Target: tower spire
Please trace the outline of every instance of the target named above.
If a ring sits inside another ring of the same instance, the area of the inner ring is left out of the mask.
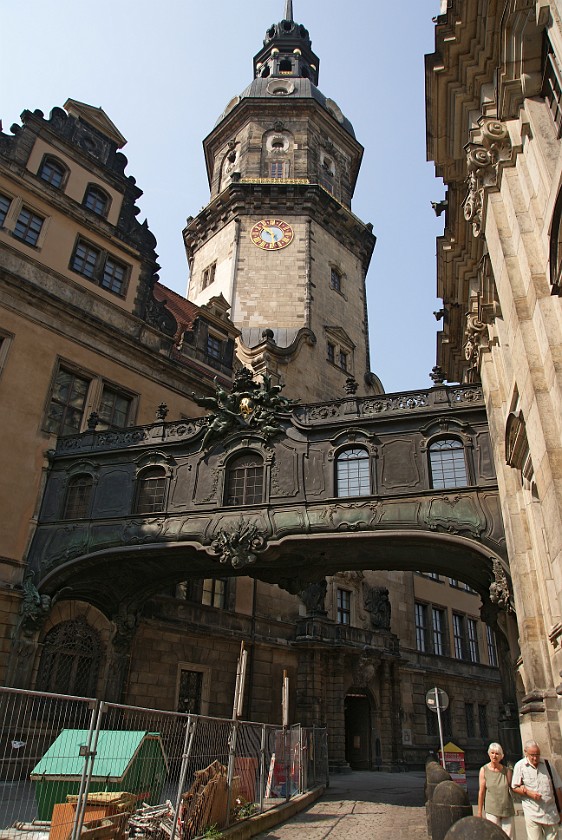
[[[293,21],[293,4],[292,0],[286,0],[285,5],[285,11],[284,20],[291,21]]]

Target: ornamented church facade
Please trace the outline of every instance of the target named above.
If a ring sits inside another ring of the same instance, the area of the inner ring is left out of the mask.
[[[252,720],[280,720],[282,671],[291,677],[291,721],[328,725],[333,767],[418,767],[438,742],[434,718],[425,703],[426,692],[437,684],[450,695],[446,731],[478,762],[489,739],[500,737],[514,755],[518,750],[518,707],[523,691],[512,675],[519,652],[503,523],[496,419],[491,442],[482,391],[472,359],[449,370],[444,354],[439,362],[459,385],[447,385],[436,367],[431,388],[389,395],[370,368],[365,281],[375,243],[372,227],[353,215],[351,202],[363,151],[340,107],[318,89],[319,62],[306,29],[294,20],[289,1],[282,21],[268,29],[248,88],[232,100],[203,144],[211,191],[209,203],[183,230],[191,277],[187,301],[159,282],[153,235],[136,220],[139,189],[125,170],[122,135],[102,110],[71,100],[50,114],[24,112],[21,125],[0,136],[0,342],[0,406],[6,431],[2,486],[2,680],[21,687],[99,696],[147,707],[230,715],[240,640],[249,646],[249,671],[244,716]],[[8,444],[16,435],[26,440],[25,452]]]

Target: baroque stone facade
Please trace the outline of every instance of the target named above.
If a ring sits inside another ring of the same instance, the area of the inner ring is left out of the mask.
[[[560,109],[562,42],[561,3],[557,0],[510,0],[506,2],[443,2],[443,13],[436,19],[436,50],[426,61],[428,154],[446,185],[445,231],[438,241],[438,288],[444,304],[444,325],[438,348],[438,361],[450,380],[481,382],[489,420],[517,612],[521,650],[516,673],[524,695],[519,709],[523,738],[532,737],[560,764],[562,757],[560,703],[562,587],[561,517],[562,387],[560,360],[562,337],[559,282],[562,154]]]

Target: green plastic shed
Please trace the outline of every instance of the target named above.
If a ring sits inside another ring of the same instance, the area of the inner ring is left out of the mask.
[[[110,791],[125,791],[136,794],[137,800],[155,804],[159,802],[167,770],[167,762],[159,733],[143,731],[128,731],[104,730],[99,733],[89,792]],[[35,784],[35,792],[38,808],[38,819],[50,821],[54,805],[59,802],[65,802],[68,794],[78,794],[85,760],[80,754],[80,746],[87,744],[88,730],[64,729],[59,735],[32,771],[30,777]]]

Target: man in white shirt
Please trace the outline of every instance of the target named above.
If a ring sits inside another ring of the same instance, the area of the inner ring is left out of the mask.
[[[513,771],[512,784],[513,790],[520,795],[523,809],[526,827],[529,840],[557,840],[560,820],[558,804],[562,802],[562,783],[555,767],[550,763],[550,774],[545,763],[540,756],[540,749],[536,741],[527,741],[524,746],[524,753],[525,757],[516,763]]]

